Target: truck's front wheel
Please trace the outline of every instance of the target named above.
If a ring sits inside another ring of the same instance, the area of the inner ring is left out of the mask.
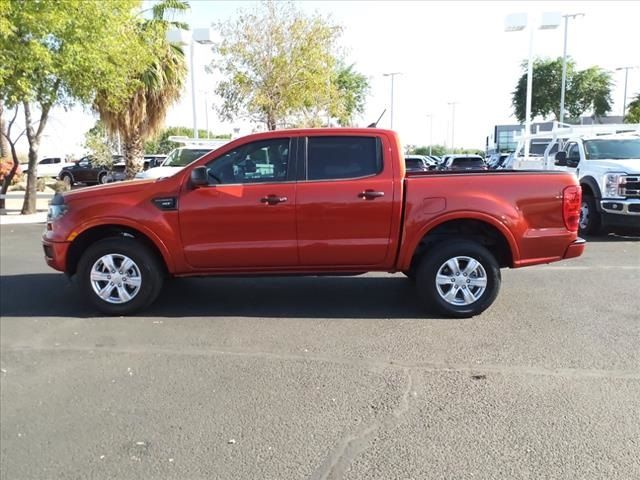
[[[88,248],[81,258],[78,268],[78,278],[80,287],[85,295],[98,310],[109,315],[128,315],[147,307],[157,298],[162,286],[164,273],[159,262],[151,251],[134,239],[123,237],[102,239]]]
[[[582,235],[598,235],[601,231],[601,219],[596,207],[596,202],[594,197],[589,194],[585,194],[582,199],[579,222],[579,233]]]
[[[463,318],[470,317],[481,313],[491,305],[497,296],[501,282],[500,268],[494,256],[485,248],[476,242],[464,240],[455,241],[438,244],[426,254],[419,266],[417,274],[417,286],[420,297],[427,305],[448,316]]]

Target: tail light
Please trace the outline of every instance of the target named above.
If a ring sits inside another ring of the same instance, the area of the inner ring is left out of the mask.
[[[563,218],[566,229],[573,232],[578,231],[581,205],[581,186],[572,185],[567,187],[563,191]]]

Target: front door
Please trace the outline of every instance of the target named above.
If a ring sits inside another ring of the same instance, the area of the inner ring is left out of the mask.
[[[298,239],[300,262],[302,266],[381,266],[386,260],[390,243],[393,202],[393,177],[390,160],[384,161],[381,138],[372,136],[309,136],[306,143],[305,168],[297,188],[297,209]]]
[[[214,159],[206,165],[210,181],[210,185],[185,191],[179,199],[179,214],[182,240],[187,262],[195,268],[228,270],[298,266],[295,217],[296,187],[294,179],[291,138],[279,138],[252,142]]]

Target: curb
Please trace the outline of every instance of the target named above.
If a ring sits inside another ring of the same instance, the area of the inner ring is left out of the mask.
[[[17,213],[13,213],[0,215],[0,225],[9,225],[32,224],[36,224],[45,223],[47,218],[47,211],[39,212],[29,215],[21,215]]]

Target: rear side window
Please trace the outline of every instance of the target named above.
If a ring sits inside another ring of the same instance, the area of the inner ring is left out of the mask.
[[[342,136],[330,137],[309,137],[307,155],[307,180],[323,180],[357,178],[379,174],[382,170],[382,155],[380,142],[377,137],[356,137]]]

